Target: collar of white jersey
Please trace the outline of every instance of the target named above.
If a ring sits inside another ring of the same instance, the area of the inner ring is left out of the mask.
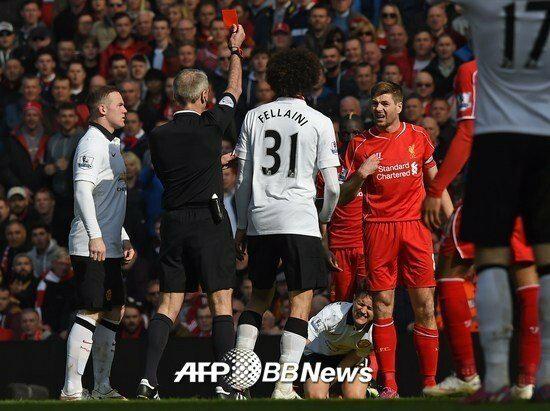
[[[89,126],[92,126],[99,130],[109,141],[113,141],[113,140],[115,137],[113,133],[109,132],[106,128],[99,124],[95,122],[91,122],[90,121]]]
[[[276,101],[284,102],[287,101],[295,103],[307,105],[306,101],[302,98],[290,97],[278,97]]]
[[[186,114],[191,113],[196,114],[200,116],[201,114],[194,110],[184,109],[186,110],[180,110],[173,113],[173,115],[182,114]]]

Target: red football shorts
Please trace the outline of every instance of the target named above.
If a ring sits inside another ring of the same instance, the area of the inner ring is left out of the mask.
[[[367,271],[367,288],[371,291],[379,291],[395,289],[398,282],[408,288],[422,288],[435,286],[433,249],[431,233],[421,221],[391,222],[366,222],[364,228],[364,242]]]
[[[331,251],[334,255],[342,271],[332,271],[331,297],[331,301],[351,301],[357,285],[361,284],[365,282],[366,272],[364,252],[363,247],[355,248],[331,248]]]
[[[456,250],[462,259],[473,259],[475,255],[475,245],[472,243],[462,242],[459,237],[462,212],[462,206],[459,206],[452,215],[446,230],[445,237],[442,242],[440,252],[445,256],[452,256]],[[514,228],[510,241],[511,256],[513,264],[528,263],[535,263],[534,254],[532,249],[527,242],[521,217],[516,217]]]

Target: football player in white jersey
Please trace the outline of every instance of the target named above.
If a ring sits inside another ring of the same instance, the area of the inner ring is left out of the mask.
[[[471,397],[471,401],[501,400],[508,397],[510,380],[508,371],[509,341],[512,331],[512,306],[508,278],[510,259],[509,243],[516,216],[522,216],[528,241],[533,245],[540,282],[540,315],[542,334],[542,358],[537,379],[538,390],[536,396],[542,399],[550,399],[550,140],[550,48],[548,41],[550,30],[550,0],[455,0],[461,5],[470,24],[478,66],[478,79],[475,135],[466,183],[462,230],[462,240],[476,243],[475,263],[478,270],[477,295],[476,300],[481,342],[484,352],[486,373],[482,389]]]
[[[373,350],[372,329],[374,315],[372,297],[363,289],[357,289],[352,302],[337,302],[327,305],[316,315],[309,320],[308,333],[308,339],[303,358],[304,363],[310,363],[314,369],[317,363],[321,363],[321,370],[328,368],[339,368],[343,369],[359,366]],[[343,398],[358,399],[365,399],[369,383],[359,380],[359,372],[353,382],[343,382],[342,387]],[[323,399],[329,397],[329,391],[331,384],[321,381],[314,382],[309,378],[304,385],[304,391],[307,398]],[[377,391],[372,392],[375,396]]]
[[[237,331],[237,348],[253,349],[262,323],[262,316],[273,298],[273,287],[278,264],[282,260],[290,296],[291,312],[281,339],[281,363],[299,363],[307,339],[308,317],[314,288],[326,288],[328,277],[319,224],[328,222],[337,204],[339,189],[337,170],[339,161],[333,125],[330,119],[307,105],[304,97],[317,82],[321,68],[319,60],[313,53],[302,50],[291,50],[274,56],[270,61],[267,70],[267,81],[278,96],[277,100],[249,111],[244,120],[236,150],[240,162],[236,196],[238,228],[235,238],[238,256],[249,255],[249,274],[253,284],[253,293],[245,311],[241,314]],[[325,181],[324,205],[318,216],[315,205],[315,178],[319,169]],[[277,382],[272,398],[299,398],[289,383]]]

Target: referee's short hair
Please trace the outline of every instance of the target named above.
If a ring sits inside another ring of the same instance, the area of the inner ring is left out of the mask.
[[[87,104],[90,114],[90,118],[92,119],[97,117],[98,106],[105,103],[106,100],[110,94],[116,92],[120,92],[118,88],[114,86],[109,85],[103,86],[95,90],[90,92],[87,99]]]
[[[200,97],[201,93],[209,88],[208,76],[202,70],[194,69],[184,69],[179,72],[174,79],[173,86],[174,96],[177,102],[183,105],[196,102]]]

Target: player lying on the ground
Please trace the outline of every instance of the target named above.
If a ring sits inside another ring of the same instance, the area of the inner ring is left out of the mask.
[[[308,339],[302,360],[304,364],[309,363],[314,369],[317,363],[321,363],[321,370],[328,368],[337,369],[360,367],[373,349],[372,337],[373,313],[373,299],[365,289],[358,289],[352,302],[336,302],[328,305],[308,321]],[[344,398],[359,399],[365,398],[369,384],[360,380],[361,374],[357,373],[352,382],[346,381],[342,383],[342,393]],[[304,385],[305,398],[328,399],[331,383],[308,379]]]

